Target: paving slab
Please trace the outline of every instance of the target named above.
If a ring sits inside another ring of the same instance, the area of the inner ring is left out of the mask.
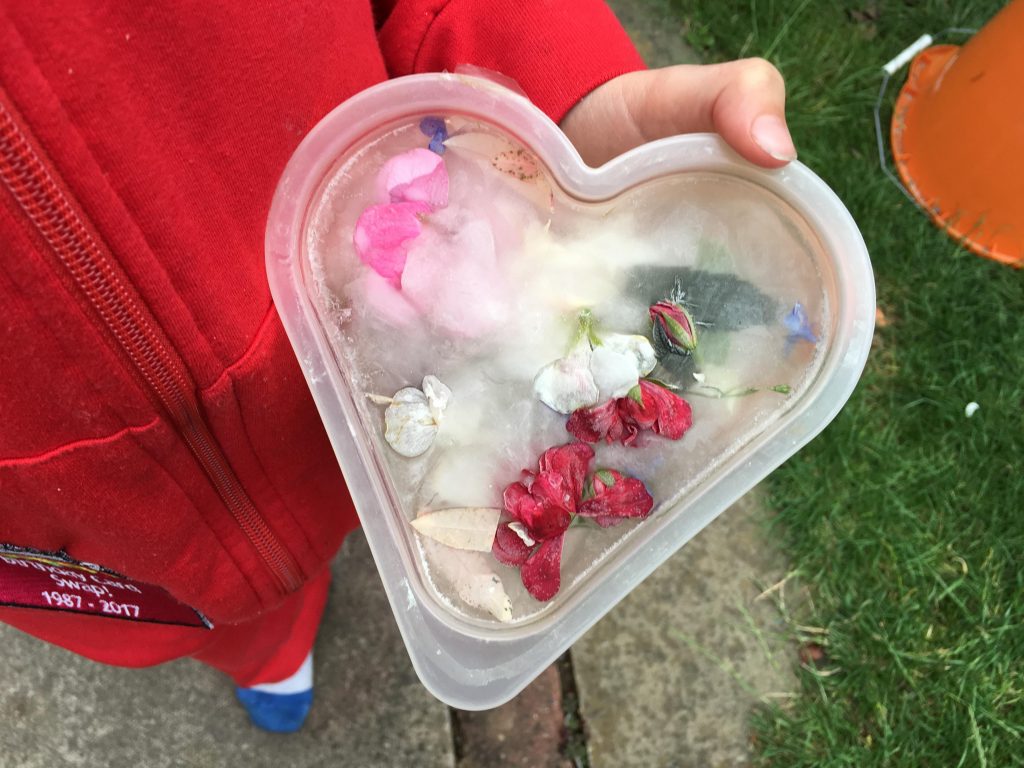
[[[101,666],[0,625],[4,675],[0,684],[0,764],[6,768],[50,768],[54,766],[103,766],[107,768],[314,768],[407,768],[414,766],[449,768],[454,765],[449,710],[422,688],[410,664],[362,533],[350,536],[334,566],[335,580],[315,652],[317,682],[315,706],[302,733],[286,736],[267,734],[252,727],[234,697],[229,679],[193,661],[180,661],[152,669],[130,670]]]
[[[573,646],[572,656],[592,768],[716,768],[748,765],[750,758],[748,717],[758,702],[784,698],[796,685],[793,667],[797,654],[783,638],[782,620],[771,599],[756,599],[767,588],[785,577],[785,559],[765,536],[763,494],[754,492],[729,509],[663,565]]]

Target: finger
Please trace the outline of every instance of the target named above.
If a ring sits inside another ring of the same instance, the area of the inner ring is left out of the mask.
[[[716,65],[694,66],[682,65],[628,76],[649,76],[644,88],[623,89],[634,124],[647,140],[683,133],[716,131],[741,155],[752,162],[767,167],[779,167],[796,158],[796,151],[785,120],[785,84],[777,69],[764,59],[747,59]]]

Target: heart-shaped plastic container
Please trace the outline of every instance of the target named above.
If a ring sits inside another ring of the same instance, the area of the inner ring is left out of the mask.
[[[392,80],[359,94],[329,113],[302,142],[286,168],[272,203],[266,241],[268,275],[274,300],[330,436],[414,667],[426,687],[443,702],[464,709],[487,709],[509,700],[670,555],[824,428],[849,398],[866,360],[873,330],[874,286],[867,250],[851,216],[833,192],[800,162],[772,172],[745,163],[713,134],[679,136],[642,146],[596,170],[585,165],[561,131],[523,96],[480,77],[433,73]],[[425,545],[408,522],[440,495],[443,506],[501,506],[501,491],[524,469],[535,469],[540,449],[571,440],[562,416],[533,401],[530,383],[537,365],[569,346],[573,313],[585,305],[609,332],[650,333],[646,308],[678,284],[705,340],[694,355],[665,355],[658,370],[692,404],[694,426],[679,442],[648,438],[640,448],[598,444],[598,465],[623,467],[646,483],[656,502],[650,517],[611,528],[574,528],[566,535],[559,594],[543,604],[526,594],[516,571],[479,552],[438,555],[438,544]],[[497,265],[473,285],[458,287],[459,275],[420,287],[419,308],[397,320],[377,317],[384,304],[365,301],[367,273],[352,244],[359,213],[380,199],[376,175],[388,157],[428,143],[420,124],[427,117],[445,121],[450,138],[445,153],[452,196],[442,236],[452,243],[466,235],[459,222],[488,228],[482,240]],[[390,395],[429,374],[452,377],[453,403],[487,402],[473,429],[436,444],[421,457],[400,458],[384,443],[382,408],[367,395]],[[549,324],[510,343],[508,323],[539,303],[568,318],[564,338]],[[479,587],[481,574],[500,588],[513,609],[502,616],[460,596],[467,580]],[[460,328],[456,310],[473,313],[492,304],[505,312],[494,327]],[[423,290],[452,305],[440,315],[424,303]],[[491,436],[488,446],[459,445],[475,429]]]

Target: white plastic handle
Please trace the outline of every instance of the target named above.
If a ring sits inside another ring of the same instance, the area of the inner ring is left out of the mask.
[[[929,34],[924,34],[917,40],[888,62],[883,67],[883,69],[890,77],[904,66],[917,54],[932,44],[934,38]]]

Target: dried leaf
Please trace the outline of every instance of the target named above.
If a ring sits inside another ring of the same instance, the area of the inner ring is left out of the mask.
[[[421,539],[428,564],[444,579],[450,582],[459,598],[470,606],[483,609],[502,622],[512,622],[512,604],[500,578],[489,566],[493,559],[480,553],[451,548],[430,539]]]
[[[411,521],[411,525],[422,535],[457,549],[485,552],[490,552],[501,513],[501,509],[482,507],[462,507],[445,509],[423,513]]]

